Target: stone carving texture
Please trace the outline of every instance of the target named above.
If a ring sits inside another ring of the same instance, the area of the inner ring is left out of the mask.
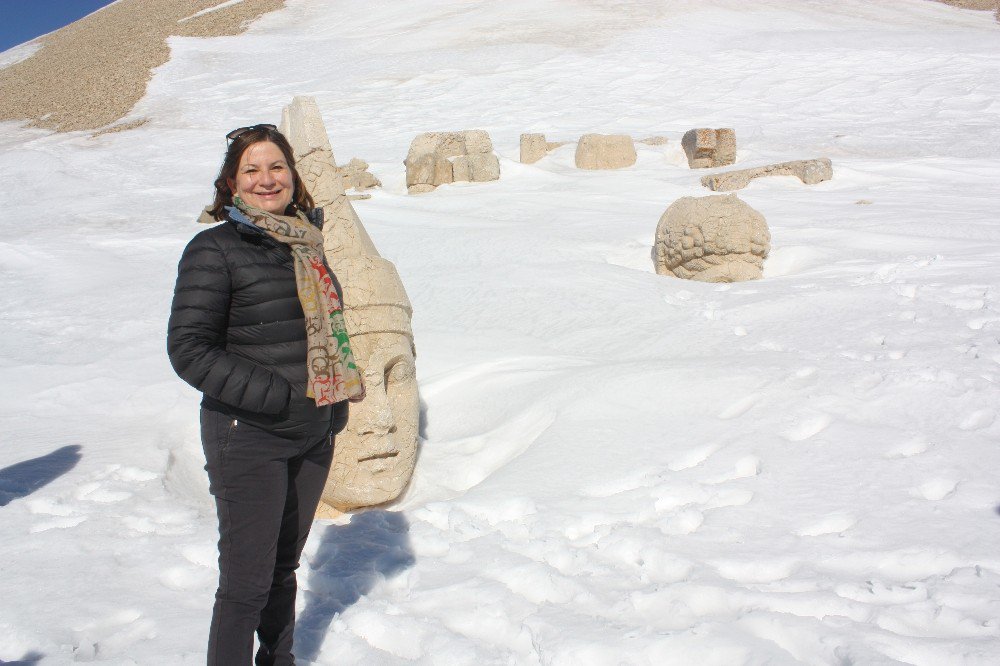
[[[655,270],[658,274],[709,282],[735,282],[762,278],[763,262],[770,250],[770,236],[764,217],[735,195],[714,195],[703,197],[684,197],[671,204],[661,218],[657,226],[654,249]]]
[[[414,469],[418,443],[419,401],[415,371],[415,350],[411,325],[412,308],[395,266],[379,255],[344,191],[342,174],[337,170],[316,101],[309,97],[295,97],[292,104],[283,110],[281,130],[291,142],[304,184],[325,212],[324,245],[326,257],[343,288],[345,317],[355,357],[364,375],[367,393],[363,402],[352,404],[346,429],[337,436],[333,463],[318,515],[330,515],[330,507],[341,511],[384,503],[397,497],[408,484]]]
[[[828,157],[815,159],[791,161],[753,168],[725,172],[702,177],[701,182],[704,186],[714,191],[731,191],[741,189],[747,186],[751,180],[760,177],[767,176],[790,175],[798,177],[804,184],[814,184],[832,179],[833,175],[832,164]]]
[[[482,130],[469,130],[460,132],[432,132],[420,134],[412,141],[404,164],[406,168],[406,181],[409,193],[416,194],[430,191],[441,185],[460,181],[485,182],[499,179],[500,173],[499,159],[493,153],[493,146],[488,133]]]
[[[724,166],[735,163],[736,155],[736,141],[735,130],[730,128],[715,129],[705,128],[688,130],[682,138],[682,147],[687,157],[690,168],[706,168]]]
[[[630,136],[622,135],[584,134],[576,146],[575,163],[578,168],[591,170],[624,168],[635,164],[637,158],[634,142]]]

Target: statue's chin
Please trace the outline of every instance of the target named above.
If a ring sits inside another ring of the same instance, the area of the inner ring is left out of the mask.
[[[371,487],[366,488],[343,488],[330,499],[324,498],[320,504],[325,503],[340,511],[348,511],[359,508],[375,506],[389,502],[397,498],[403,489],[393,491]]]
[[[336,475],[332,477],[323,501],[341,511],[384,504],[397,498],[406,487],[412,475],[415,464],[416,439],[409,448],[394,446],[390,452],[378,453],[366,447],[364,452],[356,456],[356,462],[349,481],[336,480]]]

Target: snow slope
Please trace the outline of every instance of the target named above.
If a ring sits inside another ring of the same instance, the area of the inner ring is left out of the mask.
[[[988,15],[918,0],[657,0],[290,2],[243,35],[209,40],[178,39],[133,115],[152,119],[140,129],[93,138],[4,125],[0,138],[4,235],[0,243],[2,297],[0,497],[0,663],[201,664],[215,582],[215,525],[197,433],[197,394],[174,376],[164,354],[164,332],[177,259],[210,192],[229,128],[276,119],[294,94],[317,97],[339,162],[363,156],[386,186],[356,207],[382,254],[396,263],[412,301],[424,422],[421,454],[412,488],[393,506],[315,525],[302,568],[297,653],[304,664],[992,664],[1000,662],[1000,491],[997,484],[1000,382],[1000,26]],[[767,217],[774,245],[762,281],[723,286],[655,276],[649,254],[658,217],[677,197],[708,194],[684,160],[679,137],[691,127],[735,127],[740,167],[824,155],[834,160],[834,180],[810,187],[788,177],[756,181],[739,195]],[[470,128],[488,129],[501,158],[502,179],[406,196],[402,160],[416,132]],[[614,172],[579,172],[566,145],[533,166],[518,164],[518,135],[531,130],[565,141],[590,131],[668,136],[667,146],[640,146],[636,167]]]

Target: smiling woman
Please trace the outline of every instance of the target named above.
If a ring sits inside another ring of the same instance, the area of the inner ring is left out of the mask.
[[[211,493],[215,496],[219,523],[220,576],[209,639],[208,664],[226,665],[253,663],[253,636],[256,631],[261,643],[254,664],[294,664],[291,652],[297,586],[295,572],[332,463],[334,437],[347,419],[347,402],[364,398],[364,383],[353,356],[342,309],[340,287],[323,258],[322,217],[297,172],[293,152],[285,137],[270,124],[234,129],[215,187],[215,199],[201,220],[225,222],[197,234],[181,256],[168,329],[167,352],[178,375],[204,394],[201,412],[201,433]]]

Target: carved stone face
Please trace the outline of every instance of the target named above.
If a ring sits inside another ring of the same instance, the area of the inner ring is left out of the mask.
[[[350,405],[350,417],[345,432],[337,437],[332,468],[323,498],[325,502],[343,510],[357,507],[381,504],[397,497],[410,480],[416,460],[419,422],[419,403],[411,338],[401,333],[379,332],[351,336],[352,349],[364,373],[366,396],[364,400]]]

